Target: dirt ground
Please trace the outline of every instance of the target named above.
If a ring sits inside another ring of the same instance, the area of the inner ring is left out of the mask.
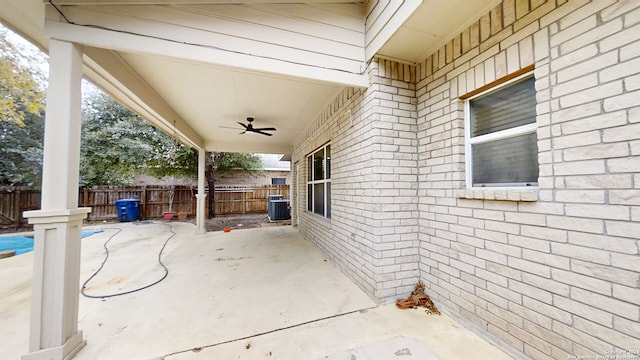
[[[212,219],[207,219],[206,227],[207,231],[221,231],[225,228],[229,228],[235,230],[239,229],[254,228],[260,227],[264,225],[269,224],[269,220],[267,214],[247,214],[243,215],[234,215],[218,216]]]

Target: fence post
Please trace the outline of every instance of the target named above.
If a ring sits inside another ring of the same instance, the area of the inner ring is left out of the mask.
[[[82,207],[87,207],[89,200],[89,196],[88,189],[85,187],[83,190],[83,200]]]
[[[21,207],[21,192],[19,189],[14,192],[13,191],[14,203],[14,216],[15,226],[16,228],[20,227],[21,223],[21,215],[22,215],[20,211]]]
[[[145,185],[144,184],[142,189],[141,196],[141,201],[142,215],[142,219],[146,219],[148,218],[147,209],[146,198],[147,200],[147,186]]]
[[[195,215],[197,211],[196,212],[197,202],[197,198],[195,194],[194,193],[193,186],[190,187],[190,192],[189,213]],[[194,200],[195,198],[195,202]]]

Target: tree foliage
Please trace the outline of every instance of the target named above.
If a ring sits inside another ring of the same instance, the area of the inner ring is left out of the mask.
[[[31,186],[40,185],[43,141],[44,91],[45,78],[38,66],[41,60],[35,58],[35,53],[15,45],[7,39],[7,30],[0,27],[0,189],[10,190],[17,186]]]
[[[0,117],[3,122],[11,122],[19,126],[26,126],[25,120],[28,114],[39,116],[44,109],[45,88],[45,77],[38,66],[41,61],[36,55],[22,49],[8,40],[6,29],[0,27]]]
[[[24,126],[20,126],[14,122],[0,121],[0,189],[10,190],[18,186],[39,186],[41,182],[43,138],[43,118],[39,113],[38,115],[27,113],[24,118]]]
[[[262,171],[262,162],[260,158],[252,154],[246,153],[212,152],[213,162],[216,171],[221,172],[232,170],[240,170],[252,173],[257,173]]]
[[[179,143],[106,95],[100,91],[85,98],[83,102],[82,123],[81,161],[80,166],[81,184],[86,186],[101,185],[130,185],[133,181],[134,175],[144,173],[156,176],[179,175],[193,176],[196,172],[196,163],[193,150]]]

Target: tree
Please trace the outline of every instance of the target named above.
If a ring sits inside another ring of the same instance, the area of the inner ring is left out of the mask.
[[[17,186],[39,186],[41,182],[41,178],[43,147],[43,131],[44,129],[43,118],[40,114],[36,115],[30,113],[26,113],[24,119],[24,126],[20,126],[14,122],[0,121],[0,189],[11,190]]]
[[[40,116],[45,107],[44,102],[45,94],[44,90],[46,82],[43,73],[37,65],[43,60],[37,54],[23,49],[9,41],[7,37],[7,32],[6,28],[0,28],[0,117],[3,122],[11,122],[19,126],[26,126],[25,121],[27,114]]]
[[[80,170],[81,184],[86,186],[99,185],[127,185],[132,183],[135,174],[146,173],[156,176],[179,175],[195,176],[197,163],[194,155],[195,151],[179,143],[121,105],[102,92],[97,92],[84,99],[82,115],[82,134]]]
[[[207,152],[205,159],[205,174],[209,190],[208,203],[209,210],[208,213],[208,218],[212,218],[216,216],[215,211],[215,176],[216,172],[222,172],[232,170],[240,170],[252,173],[258,173],[262,172],[262,163],[260,158],[252,154],[242,153],[212,152]]]
[[[45,78],[39,66],[42,60],[37,58],[38,54],[45,57],[35,50],[15,45],[8,38],[8,31],[0,26],[0,189],[12,189],[16,186],[30,186],[39,185],[41,177],[43,129]]]

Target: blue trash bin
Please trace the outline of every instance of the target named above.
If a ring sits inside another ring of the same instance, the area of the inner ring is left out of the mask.
[[[118,215],[118,220],[121,222],[130,222],[135,221],[139,218],[140,199],[119,199],[121,200],[116,200],[115,204],[117,209]]]

